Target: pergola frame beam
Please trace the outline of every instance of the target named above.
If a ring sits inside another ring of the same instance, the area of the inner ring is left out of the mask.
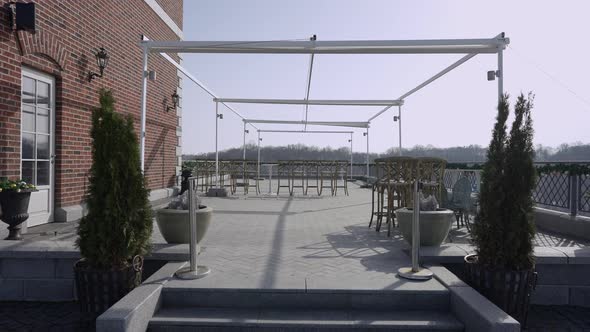
[[[347,41],[319,41],[315,40],[303,41],[152,41],[142,37],[141,45],[143,52],[143,73],[141,111],[141,169],[144,170],[145,140],[145,123],[147,104],[147,65],[149,53],[159,53],[190,79],[214,98],[215,102],[225,106],[254,128],[258,130],[252,123],[303,124],[306,130],[308,125],[319,125],[368,128],[371,121],[392,107],[403,105],[404,99],[431,83],[478,54],[491,53],[498,55],[498,93],[501,100],[503,85],[503,51],[510,41],[502,33],[493,38],[484,39],[399,40]],[[461,54],[467,55],[416,87],[401,96],[396,100],[309,100],[313,59],[314,54]],[[165,53],[237,53],[246,54],[250,53],[269,54],[311,54],[311,60],[309,69],[305,100],[285,99],[255,99],[219,98]],[[247,119],[226,103],[290,104],[306,106],[305,121],[298,121],[257,120]],[[307,121],[308,105],[367,106],[386,106],[383,110],[374,115],[366,122],[337,122]]]
[[[330,131],[310,130],[262,130],[258,130],[259,132],[264,133],[301,133],[322,134],[351,134],[355,132],[351,131]]]
[[[279,124],[302,124],[306,123],[309,125],[314,125],[335,126],[345,127],[366,128],[369,126],[369,122],[344,122],[322,121],[300,121],[278,120],[254,119],[244,119],[243,121],[247,123],[256,123]]]
[[[263,54],[416,54],[497,53],[499,47],[504,47],[508,41],[502,37],[488,39],[451,39],[429,40],[380,40],[364,41],[360,40],[344,41],[143,41],[150,52],[195,53],[227,53],[250,54],[254,53]]]
[[[403,105],[403,100],[320,100],[298,99],[266,99],[244,98],[214,98],[213,102],[235,103],[239,103],[246,104],[244,103],[257,104],[270,104],[293,105],[321,105],[344,106],[396,106]]]

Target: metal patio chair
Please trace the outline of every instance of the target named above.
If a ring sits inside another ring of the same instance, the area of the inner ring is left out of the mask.
[[[447,207],[453,211],[455,215],[457,226],[458,227],[469,224],[469,213],[471,209],[471,199],[472,187],[470,182],[468,178],[463,176],[453,185],[453,189],[451,198],[449,200]]]

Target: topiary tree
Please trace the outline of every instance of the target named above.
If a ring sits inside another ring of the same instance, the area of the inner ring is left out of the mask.
[[[89,266],[99,269],[121,268],[128,266],[133,256],[146,254],[149,249],[152,226],[152,214],[148,199],[149,192],[146,188],[144,177],[140,168],[139,148],[131,117],[125,118],[113,110],[115,101],[110,91],[104,89],[100,91],[100,107],[93,110],[91,136],[93,140],[92,147],[92,155],[93,161],[90,172],[89,195],[87,199],[88,213],[80,222],[76,244]]]
[[[529,269],[534,266],[533,241],[535,233],[533,215],[534,204],[532,194],[535,187],[537,174],[533,162],[534,158],[533,135],[531,112],[533,105],[533,96],[529,93],[528,98],[522,94],[518,97],[515,107],[515,115],[506,149],[505,176],[504,180],[506,189],[504,214],[505,228],[505,258],[504,267],[513,270],[520,270]]]
[[[482,171],[482,181],[479,198],[480,208],[473,226],[473,239],[478,257],[478,263],[493,269],[520,270],[532,268],[534,264],[532,242],[534,233],[532,192],[536,182],[536,172],[533,164],[534,152],[532,140],[533,136],[531,113],[533,97],[530,93],[528,97],[520,95],[515,106],[515,117],[509,136],[507,134],[506,122],[509,114],[509,97],[506,93],[499,103],[497,119],[487,154],[487,158]]]

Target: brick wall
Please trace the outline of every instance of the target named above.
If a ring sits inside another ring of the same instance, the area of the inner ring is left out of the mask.
[[[156,1],[179,27],[182,27],[183,19],[183,2],[175,0],[156,0]]]
[[[179,40],[178,36],[165,24],[143,0],[90,0],[78,1],[50,0],[36,1],[37,32],[13,32],[10,27],[8,0],[0,0],[0,177],[18,178],[20,174],[20,115],[21,66],[27,66],[51,74],[56,78],[56,128],[55,195],[57,207],[79,204],[84,200],[91,161],[91,141],[89,135],[92,108],[98,104],[97,90],[104,87],[112,89],[117,102],[116,107],[118,112],[131,115],[134,119],[137,134],[140,128],[141,101],[142,53],[138,45],[142,34],[153,40]],[[148,100],[146,134],[146,171],[149,187],[153,189],[173,186],[177,163],[176,146],[180,144],[176,132],[178,121],[175,111],[166,112],[165,99],[171,105],[170,96],[178,87],[177,69],[158,55],[150,55],[149,69],[157,71],[157,81],[148,83]],[[89,83],[87,79],[88,71],[98,71],[92,49],[104,46],[109,51],[110,61],[103,78],[97,78]],[[182,21],[182,0],[158,0],[160,4],[172,19],[181,27]],[[173,58],[178,61],[178,56],[171,54]]]

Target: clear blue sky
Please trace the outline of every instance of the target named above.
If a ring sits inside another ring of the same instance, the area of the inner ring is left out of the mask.
[[[536,95],[534,114],[536,144],[556,146],[562,143],[590,142],[590,47],[588,42],[590,1],[570,1],[557,3],[553,1],[385,1],[328,1],[322,0],[294,1],[184,0],[184,40],[281,40],[306,39],[315,34],[322,40],[427,39],[448,38],[491,38],[504,30],[512,42],[505,52],[505,90],[515,98],[521,92],[533,91]],[[407,99],[403,109],[403,147],[431,144],[440,147],[489,144],[495,114],[497,84],[486,80],[486,71],[496,69],[497,57],[493,55],[480,55]],[[310,99],[394,99],[457,60],[463,55],[316,55]],[[184,54],[184,67],[221,97],[304,99],[309,55],[218,55]],[[183,106],[183,154],[214,151],[215,104],[209,96],[189,81],[185,80]],[[336,148],[349,145],[346,135],[324,134],[269,134],[262,135],[264,145],[282,145],[298,143]],[[371,123],[370,151],[381,152],[398,145],[397,130],[391,109]],[[311,106],[308,120],[365,121],[381,107],[339,107]],[[301,120],[305,114],[302,106],[234,104],[236,109],[250,118]],[[220,123],[220,150],[242,145],[242,121],[227,109],[221,108],[224,118]],[[366,142],[360,129],[354,133],[354,151],[366,151]],[[303,126],[259,125],[261,129],[301,129]],[[255,143],[256,133],[251,129],[246,141]],[[349,130],[345,128],[315,126],[311,129]]]

